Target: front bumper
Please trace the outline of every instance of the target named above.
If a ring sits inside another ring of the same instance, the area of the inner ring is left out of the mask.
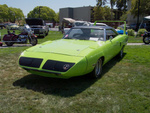
[[[20,56],[19,61],[19,65],[24,69],[31,73],[42,76],[58,78],[69,78],[74,76],[78,76],[86,74],[87,62],[86,58],[84,57],[71,56],[59,54],[49,53],[34,53],[33,55],[33,52],[26,52],[22,55]],[[38,55],[38,59],[37,57]],[[68,66],[69,64],[69,68]]]
[[[45,36],[46,34],[45,35],[45,30],[43,29],[32,28],[32,30],[36,36]]]

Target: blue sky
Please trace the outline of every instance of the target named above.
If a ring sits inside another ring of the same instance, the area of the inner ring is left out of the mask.
[[[54,10],[56,13],[59,12],[59,8],[71,7],[75,7],[90,6],[88,5],[93,6],[97,5],[96,4],[96,0],[0,0],[0,4],[3,5],[1,4],[6,4],[9,6],[7,7],[12,7],[19,8],[23,11],[24,15],[26,15],[37,6],[47,6]]]

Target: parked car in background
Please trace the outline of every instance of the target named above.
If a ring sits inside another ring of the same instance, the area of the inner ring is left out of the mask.
[[[44,37],[48,35],[49,29],[49,28],[46,24],[43,19],[39,18],[27,18],[25,19],[27,24],[31,27],[32,31],[34,31],[34,34],[38,36],[43,36]]]
[[[129,27],[130,25],[130,29],[136,30],[137,28],[137,24],[130,24]]]
[[[64,28],[63,31],[64,36],[70,29],[71,28]]]
[[[4,23],[0,23],[0,29],[3,29],[5,27]]]
[[[150,23],[144,23],[140,25],[140,29],[143,28],[147,30],[148,31],[150,31]]]
[[[90,26],[109,26],[107,24],[103,23],[96,23],[96,25],[93,24],[95,23],[90,23]]]
[[[9,26],[8,29],[11,30],[18,30],[19,28],[20,27],[16,24],[13,24]]]
[[[81,26],[90,26],[90,22],[84,21],[79,21],[73,20],[75,21],[71,23],[73,24],[67,24],[70,26],[66,28],[63,28],[62,33],[65,34],[72,28],[70,27]]]
[[[124,24],[122,24],[117,27],[119,27],[123,29],[124,29]],[[126,30],[129,29],[130,29],[130,27],[127,23],[126,25]]]
[[[73,27],[76,26],[89,26],[91,24],[89,22],[85,21],[76,21],[73,23]]]
[[[10,23],[6,25],[6,28],[9,30],[18,30],[19,28],[19,26],[15,23]]]

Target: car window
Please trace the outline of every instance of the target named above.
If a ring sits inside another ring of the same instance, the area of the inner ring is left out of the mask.
[[[118,34],[114,31],[111,29],[107,29],[106,32],[106,40],[109,40],[111,38],[109,37],[115,38]]]
[[[104,30],[102,29],[98,29],[84,28],[80,28],[76,29],[71,29],[64,37],[64,39],[72,39],[87,40],[102,41],[104,40]]]

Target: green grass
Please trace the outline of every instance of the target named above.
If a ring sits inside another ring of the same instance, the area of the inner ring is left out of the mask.
[[[135,36],[129,36],[128,41],[128,43],[143,43],[143,37],[136,37],[135,39]]]
[[[33,75],[20,68],[18,65],[18,58],[20,54],[23,50],[27,49],[29,47],[24,47],[4,48],[0,49],[0,112],[10,112],[14,113],[18,112],[20,113],[24,112],[41,113],[58,113],[56,112],[65,113],[69,113],[73,112],[78,113],[102,113],[106,112],[122,113],[120,112],[129,113],[149,113],[150,111],[150,55],[150,46],[125,46],[124,56],[122,60],[120,60],[116,57],[114,58],[103,67],[103,75],[101,79],[95,80],[85,76],[68,79],[58,79],[42,77],[37,75]],[[58,32],[50,32],[46,38],[42,38],[38,39],[39,43],[49,40],[53,40],[61,38],[62,34]]]
[[[39,44],[49,40],[55,40],[59,39],[63,37],[63,34],[61,32],[55,31],[49,31],[49,35],[44,38],[38,38],[38,42]]]

